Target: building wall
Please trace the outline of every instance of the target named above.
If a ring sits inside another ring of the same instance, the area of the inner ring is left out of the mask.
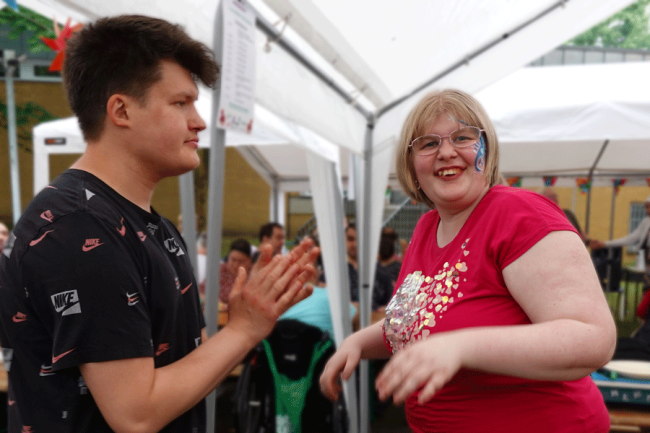
[[[60,83],[29,82],[18,81],[14,83],[14,91],[16,108],[30,102],[35,102],[56,117],[66,117],[71,115]],[[4,221],[12,221],[12,202],[9,164],[8,133],[7,128],[0,128],[0,219]],[[32,197],[33,181],[33,156],[31,152],[32,142],[19,140],[18,156],[20,175],[21,203],[23,210]],[[0,100],[6,104],[6,87],[3,79],[0,83]]]

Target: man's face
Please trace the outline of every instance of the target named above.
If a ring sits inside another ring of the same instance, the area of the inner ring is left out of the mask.
[[[231,250],[228,256],[227,263],[228,268],[231,273],[236,275],[238,271],[239,267],[244,267],[248,273],[252,266],[252,259],[245,254],[241,252],[236,250]]]
[[[348,228],[346,231],[346,248],[348,257],[352,260],[357,261],[357,234],[356,229],[352,228]]]
[[[171,61],[161,61],[161,79],[149,88],[144,106],[132,99],[127,112],[131,126],[127,152],[133,157],[134,169],[156,182],[165,177],[179,175],[195,168],[199,165],[198,148],[198,132],[206,128],[206,124],[196,111],[195,102],[198,97],[198,90],[188,70]]]
[[[273,249],[273,255],[280,253],[285,242],[285,234],[284,229],[278,227],[274,227],[273,232],[271,238],[267,238],[268,243],[270,243]]]
[[[0,251],[2,250],[9,236],[9,231],[6,225],[2,223],[0,223]]]

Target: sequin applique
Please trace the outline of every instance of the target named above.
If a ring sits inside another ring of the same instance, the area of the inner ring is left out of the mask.
[[[454,304],[456,298],[462,298],[463,294],[458,288],[461,284],[460,275],[468,270],[464,259],[470,252],[466,249],[469,238],[462,245],[458,261],[452,266],[448,262],[444,263],[443,268],[437,272],[435,276],[425,276],[422,271],[416,271],[407,275],[386,308],[386,317],[383,327],[388,342],[394,352],[404,348],[409,344],[428,337],[430,331],[424,327],[433,328],[436,324],[436,320],[441,320],[449,307]]]

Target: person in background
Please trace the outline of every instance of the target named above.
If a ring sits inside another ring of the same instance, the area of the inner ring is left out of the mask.
[[[279,319],[294,319],[319,328],[324,331],[328,332],[331,337],[334,338],[331,310],[331,306],[326,285],[321,279],[323,272],[322,267],[317,266],[315,273],[310,281],[314,288],[312,295],[308,298],[296,304],[286,311]],[[351,302],[350,307],[350,316],[353,322],[358,319],[357,314],[357,309]],[[316,238],[310,236],[316,246],[319,246]],[[316,259],[317,264],[320,259]]]
[[[240,268],[243,268],[248,275],[253,265],[252,260],[251,245],[246,239],[240,238],[235,240],[231,243],[226,262],[220,264],[220,287],[219,298],[221,302],[228,303],[230,294],[238,275]]]
[[[9,237],[9,231],[7,226],[1,221],[0,222],[0,253],[1,253],[4,246]]]
[[[380,239],[377,267],[377,274],[383,275],[383,277],[391,282],[391,286],[394,288],[401,268],[401,264],[395,252],[395,245],[397,241],[396,233],[394,232],[382,232]]]
[[[230,296],[228,325],[208,339],[200,306],[198,288],[187,253],[188,248],[175,226],[151,207],[152,192],[162,179],[182,174],[198,167],[198,133],[207,126],[194,107],[198,97],[197,79],[207,86],[215,86],[220,72],[210,48],[190,38],[180,27],[156,18],[135,15],[104,18],[86,25],[68,40],[63,68],[64,85],[70,106],[77,117],[87,145],[82,157],[34,198],[14,228],[0,265],[0,340],[8,378],[8,432],[106,433],[123,432],[205,433],[207,409],[205,398],[272,329],[280,314],[309,295],[312,287],[304,286],[314,272],[312,263],[319,251],[307,240],[286,256],[272,256],[271,247],[265,247],[249,279],[241,268]]]
[[[265,245],[270,245],[274,255],[281,253],[283,248],[285,245],[285,234],[284,227],[278,223],[274,222],[269,222],[260,227],[258,238],[260,243],[260,249]],[[256,262],[259,256],[259,252],[255,252],[253,258],[253,262]]]
[[[607,241],[595,240],[591,241],[590,246],[593,250],[607,247],[617,247],[626,246],[633,251],[642,251],[641,256],[643,260],[639,267],[646,270],[646,276],[650,279],[650,196],[648,196],[644,203],[645,209],[647,216],[643,218],[635,230],[628,235],[617,239]]]
[[[562,210],[569,221],[573,226],[576,230],[585,244],[588,245],[590,244],[590,240],[587,235],[583,232],[576,216],[570,209],[562,208]],[[542,190],[541,195],[549,199],[559,207],[559,200],[556,192],[552,187],[547,187]]]
[[[499,150],[495,129],[484,110],[473,97],[456,89],[428,93],[412,110],[404,123],[397,151],[397,172],[404,192],[433,209],[422,216],[416,226],[397,281],[398,289],[386,309],[386,319],[350,335],[328,361],[320,380],[322,391],[333,400],[341,390],[339,379],[347,380],[361,358],[391,358],[374,383],[381,398],[405,403],[407,420],[413,432],[484,432],[607,433],[610,419],[601,394],[588,375],[611,360],[616,341],[615,325],[587,250],[577,233],[558,207],[534,192],[498,185]]]
[[[350,294],[352,302],[358,307],[359,299],[359,283],[358,260],[357,233],[355,222],[350,222],[345,230],[349,283],[350,281]],[[384,274],[377,272],[377,268],[375,268],[375,278],[372,293],[371,306],[371,310],[375,311],[386,306],[392,295],[393,291],[393,286],[389,278]]]

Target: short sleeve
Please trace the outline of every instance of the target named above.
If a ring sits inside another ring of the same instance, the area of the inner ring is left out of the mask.
[[[118,229],[85,212],[78,212],[58,219],[54,224],[48,225],[30,245],[22,260],[22,278],[27,292],[36,295],[31,297],[36,314],[53,333],[52,369],[59,370],[89,362],[98,362],[128,358],[153,356],[150,319],[146,305],[141,259],[127,237],[123,236]]]
[[[491,245],[496,249],[490,252],[494,255],[498,267],[502,270],[522,255],[543,238],[553,231],[570,231],[577,233],[560,208],[549,200],[534,192],[511,188],[506,193],[501,195],[490,205],[495,211],[489,213],[488,220],[490,224],[486,229],[492,238]]]

